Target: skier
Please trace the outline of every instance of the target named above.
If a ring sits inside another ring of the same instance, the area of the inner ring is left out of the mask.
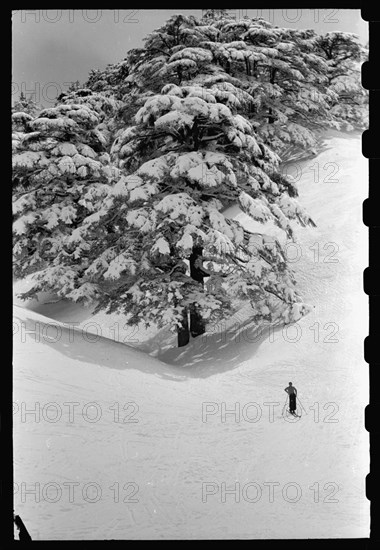
[[[288,393],[289,397],[289,412],[294,415],[297,407],[296,402],[297,390],[292,384],[292,382],[289,382],[289,386],[283,390]]]

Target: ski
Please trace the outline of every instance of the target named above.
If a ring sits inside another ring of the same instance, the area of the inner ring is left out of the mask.
[[[296,414],[297,413],[291,412],[293,411],[288,410],[289,413],[294,416],[298,418],[301,418],[301,416]]]

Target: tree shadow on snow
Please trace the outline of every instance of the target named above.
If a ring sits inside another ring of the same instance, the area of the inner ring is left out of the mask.
[[[24,309],[32,311],[56,321],[70,324],[75,323],[79,323],[88,319],[90,319],[93,313],[93,308],[87,308],[83,306],[79,307],[77,303],[65,299],[57,298],[50,301],[31,300],[27,303],[19,306]]]
[[[236,368],[242,363],[253,358],[259,347],[268,337],[273,338],[275,333],[282,329],[283,325],[277,324],[258,326],[248,321],[237,329],[236,325],[222,332],[208,333],[191,339],[188,345],[184,347],[159,350],[155,356],[162,362],[181,368],[181,372],[185,371],[189,377],[204,378]]]
[[[143,372],[157,375],[163,378],[175,381],[185,380],[189,376],[182,371],[163,362],[156,358],[151,357],[145,353],[130,346],[77,328],[67,328],[58,322],[41,320],[23,315],[19,318],[16,313],[13,317],[13,327],[15,338],[15,346],[22,350],[22,344],[17,344],[17,332],[22,330],[24,337],[36,342],[41,346],[45,345],[73,360],[89,363],[102,367],[120,370],[134,369]]]
[[[181,348],[174,347],[157,349],[154,357],[148,354],[149,346],[149,341],[145,342],[144,351],[114,340],[79,329],[67,328],[58,322],[41,320],[31,318],[21,319],[15,315],[14,321],[25,324],[24,330],[27,337],[35,341],[37,336],[39,342],[50,347],[72,359],[94,364],[102,367],[121,370],[134,369],[174,381],[184,381],[189,378],[206,378],[235,368],[244,362],[253,358],[259,347],[268,337],[273,338],[276,332],[282,329],[282,324],[263,325],[259,327],[248,321],[244,324],[240,324],[238,328],[234,325],[223,332],[209,333],[191,339],[188,345]]]

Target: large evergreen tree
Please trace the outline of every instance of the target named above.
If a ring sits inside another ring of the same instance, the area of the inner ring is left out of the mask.
[[[164,26],[147,37],[144,49],[134,55],[133,73],[127,78],[140,90],[158,92],[165,83],[184,84],[198,84],[217,91],[218,100],[235,109],[250,120],[264,140],[276,153],[283,154],[288,147],[296,145],[304,150],[315,145],[315,129],[338,124],[330,112],[330,101],[336,96],[328,87],[328,66],[323,57],[314,53],[319,36],[312,30],[307,31],[276,28],[265,20],[244,18],[238,22],[224,14],[215,13],[211,11],[200,22],[193,17],[175,16]]]
[[[293,281],[279,243],[273,248],[266,245],[264,235],[251,235],[237,223],[224,217],[222,211],[227,204],[237,200],[244,211],[260,222],[272,220],[292,236],[288,219],[295,218],[305,224],[311,221],[295,201],[296,189],[278,173],[279,158],[266,145],[246,116],[252,103],[252,95],[240,87],[238,79],[226,72],[222,66],[213,66],[214,55],[210,49],[185,45],[199,43],[194,34],[195,18],[173,17],[162,29],[147,38],[146,47],[128,76],[128,80],[143,88],[148,81],[151,89],[144,92],[145,103],[135,115],[135,125],[119,132],[112,149],[113,157],[124,174],[97,220],[84,223],[80,229],[84,240],[87,230],[96,231],[94,226],[115,223],[110,239],[111,247],[105,242],[101,261],[97,256],[87,274],[101,287],[106,279],[113,281],[98,306],[121,310],[132,315],[129,322],[154,321],[161,325],[168,322],[186,333],[187,311],[191,314],[190,331],[195,335],[204,332],[204,318],[218,319],[232,309],[231,296],[236,295],[251,300],[257,317],[270,317],[274,297],[290,306],[300,298],[291,290]],[[161,41],[169,45],[167,56],[161,57]],[[216,291],[206,291],[202,283],[205,275],[210,275],[208,287]],[[161,88],[161,93],[152,95],[159,84],[172,81]],[[199,25],[203,34],[210,31],[209,26]],[[154,67],[156,79],[150,78]],[[207,270],[202,264],[208,259]],[[190,261],[189,271],[184,260]]]
[[[280,29],[261,19],[235,21],[220,10],[209,10],[202,19],[177,15],[147,37],[144,47],[132,50],[121,63],[91,73],[85,87],[64,93],[56,107],[42,112],[35,120],[19,120],[21,134],[15,138],[15,236],[16,269],[19,275],[36,271],[35,284],[28,297],[47,287],[72,300],[97,300],[98,308],[125,312],[131,325],[143,321],[178,330],[179,345],[204,332],[208,322],[227,317],[235,308],[235,298],[251,303],[255,320],[271,319],[274,312],[290,322],[308,311],[295,287],[295,281],[279,241],[263,233],[250,232],[224,214],[226,206],[237,202],[242,210],[262,225],[271,221],[293,238],[292,219],[304,225],[314,224],[296,200],[297,188],[279,172],[280,158],[292,146],[307,149],[315,145],[316,131],[328,125],[338,125],[348,114],[332,108],[340,93],[334,83],[338,80],[325,43],[314,31]],[[355,55],[345,63],[345,71],[351,75]],[[335,47],[330,55],[342,58],[341,47]]]
[[[298,300],[280,243],[268,247],[264,235],[249,233],[236,221],[228,219],[222,214],[226,204],[236,201],[247,214],[261,223],[271,220],[292,236],[289,219],[296,219],[303,224],[313,223],[295,200],[296,190],[278,171],[279,158],[267,148],[257,136],[248,120],[218,101],[212,90],[195,86],[178,86],[173,84],[164,86],[162,93],[149,98],[135,116],[136,125],[122,132],[115,141],[112,152],[124,174],[113,191],[115,198],[107,205],[100,222],[116,215],[115,230],[120,236],[117,249],[112,248],[117,266],[115,273],[102,266],[100,275],[122,280],[104,299],[109,308],[132,313],[131,321],[148,320],[179,326],[186,333],[187,309],[191,314],[190,330],[194,336],[205,331],[201,319],[219,320],[231,310],[231,295],[250,300],[254,309],[254,316],[270,318],[274,297],[291,307]],[[210,275],[207,291],[203,285],[204,275]],[[190,270],[186,269],[185,259],[190,262]],[[202,263],[207,260],[206,271]]]

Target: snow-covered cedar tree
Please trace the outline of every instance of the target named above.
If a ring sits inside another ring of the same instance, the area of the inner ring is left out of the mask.
[[[325,58],[328,69],[328,75],[329,89],[337,95],[330,103],[331,113],[341,124],[342,129],[349,130],[358,129],[362,130],[368,128],[368,91],[361,84],[361,64],[368,59],[368,48],[362,46],[358,40],[358,36],[352,33],[340,32],[335,31],[327,33],[319,37],[317,43],[317,51]]]
[[[138,90],[145,100],[149,94],[156,93],[166,84],[196,84],[219,89],[219,101],[227,105],[234,100],[237,112],[249,119],[265,143],[285,160],[290,151],[315,152],[317,131],[329,127],[339,128],[343,113],[331,110],[331,106],[338,103],[337,91],[330,84],[330,70],[328,60],[319,46],[320,38],[316,31],[278,28],[261,18],[251,19],[246,17],[238,21],[221,10],[209,10],[201,20],[183,15],[174,16],[162,27],[151,33],[145,40],[145,49],[135,50],[129,61],[130,66],[128,78],[133,90]],[[344,66],[348,77],[360,83],[352,64],[348,63]],[[359,97],[363,90],[357,90]]]
[[[124,101],[124,124],[131,124],[133,111],[137,110],[149,95],[159,92],[165,84],[198,83],[202,86],[216,84],[219,89],[219,100],[226,103],[238,95],[239,105],[234,106],[242,116],[247,116],[267,145],[284,159],[295,151],[313,153],[317,143],[316,135],[318,130],[328,127],[339,128],[342,121],[347,119],[347,113],[340,109],[339,86],[332,86],[331,61],[326,56],[336,59],[335,64],[339,66],[342,56],[338,47],[327,53],[321,48],[321,37],[313,30],[306,30],[279,28],[261,18],[251,19],[247,17],[237,21],[224,10],[206,10],[203,19],[181,15],[174,16],[164,25],[150,34],[145,40],[145,47],[131,50],[123,62],[91,76],[87,84],[93,89],[99,88],[111,90]],[[366,93],[361,87],[356,65],[351,62],[356,56],[357,43],[344,40],[351,57],[342,66],[340,72],[346,73],[346,79],[356,83],[350,100],[352,104],[365,102]],[[349,116],[361,118],[359,113],[351,106]],[[347,33],[328,33],[339,36]]]
[[[79,298],[77,281],[87,266],[89,251],[96,254],[98,236],[88,234],[87,242],[77,238],[77,229],[84,219],[95,215],[117,173],[110,163],[110,156],[106,149],[106,139],[98,128],[99,120],[97,113],[85,104],[68,104],[45,109],[35,119],[26,121],[26,130],[18,143],[13,159],[14,273],[17,278],[33,273],[33,287],[21,297],[36,296],[40,290],[51,290],[61,296],[75,300]],[[94,298],[97,289],[89,283],[86,287],[86,298]]]
[[[209,10],[202,19],[178,14],[145,38],[144,47],[131,50],[122,62],[91,73],[83,88],[64,95],[55,109],[43,111],[36,120],[16,120],[19,134],[15,136],[16,265],[20,275],[39,269],[34,290],[50,288],[73,300],[97,300],[98,309],[125,311],[130,325],[141,321],[170,326],[178,330],[180,346],[189,340],[188,315],[193,336],[203,333],[207,322],[215,322],[233,312],[235,298],[252,303],[254,319],[270,319],[281,312],[287,322],[298,318],[308,310],[296,291],[294,278],[279,242],[264,233],[250,232],[224,214],[226,206],[234,203],[261,225],[272,221],[292,239],[292,219],[304,225],[314,224],[296,200],[297,189],[279,170],[280,156],[285,157],[290,147],[309,151],[315,146],[317,132],[327,125],[338,127],[347,114],[336,108],[340,93],[333,61],[351,75],[354,60],[346,61],[338,46],[330,53],[313,30],[281,29],[260,18],[236,20],[220,10]],[[86,156],[81,147],[90,147],[95,156],[89,159],[98,165],[94,175],[88,166],[75,164],[76,155]],[[111,115],[99,110],[93,95],[121,103]],[[111,185],[110,162],[121,172],[116,184]]]
[[[14,103],[12,107],[12,114],[11,118],[12,122],[12,152],[15,153],[24,135],[27,131],[28,123],[34,119],[37,115],[37,114],[42,108],[37,105],[31,98],[26,98],[25,94],[21,92],[19,100]]]
[[[248,120],[236,112],[231,100],[231,108],[219,101],[217,89],[187,85],[168,84],[157,94],[149,98],[135,115],[135,125],[119,132],[110,151],[122,174],[95,218],[85,220],[77,232],[85,241],[88,232],[93,233],[105,225],[113,227],[109,245],[91,264],[85,274],[92,277],[91,282],[104,289],[104,280],[111,283],[99,302],[98,309],[116,310],[130,315],[128,323],[153,322],[160,326],[169,325],[179,331],[179,345],[185,345],[188,340],[187,314],[190,310],[190,332],[195,336],[204,332],[206,322],[216,322],[232,311],[232,296],[252,302],[254,319],[270,319],[275,308],[281,304],[287,320],[297,318],[308,310],[295,290],[293,275],[287,267],[284,253],[278,241],[264,234],[246,231],[239,222],[225,217],[223,211],[226,204],[237,202],[243,211],[260,223],[271,221],[292,237],[291,219],[305,225],[313,223],[296,200],[296,187],[278,172],[279,157],[263,143]],[[209,279],[207,286],[203,285],[205,276]]]

